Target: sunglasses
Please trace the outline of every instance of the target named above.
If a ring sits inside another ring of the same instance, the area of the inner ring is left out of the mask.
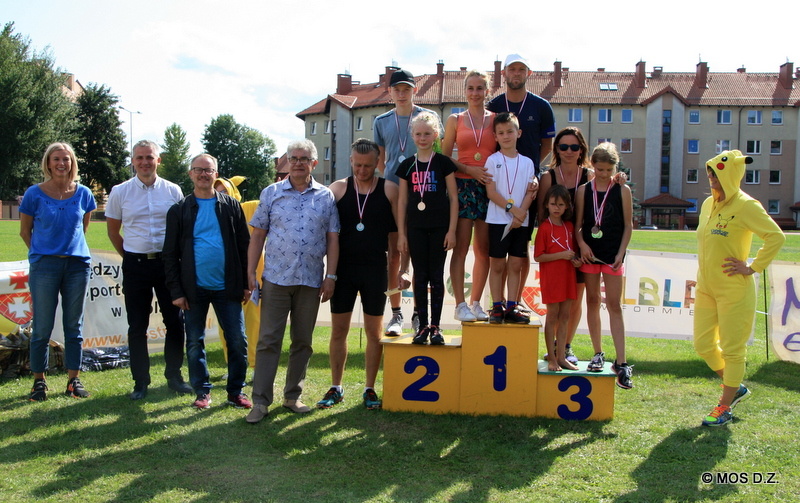
[[[581,150],[581,146],[578,144],[559,144],[558,146],[559,150],[565,152],[568,150],[572,150],[573,152],[577,152]]]

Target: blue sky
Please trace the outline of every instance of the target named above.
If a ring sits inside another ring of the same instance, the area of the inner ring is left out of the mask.
[[[84,85],[93,82],[108,85],[127,109],[142,112],[133,116],[133,136],[162,142],[164,129],[175,121],[187,131],[193,153],[201,152],[200,135],[211,119],[225,113],[273,138],[281,152],[291,140],[303,137],[303,123],[294,115],[335,90],[337,73],[348,72],[361,83],[375,82],[386,66],[396,63],[418,74],[435,72],[440,59],[448,70],[464,67],[491,70],[494,61],[513,51],[525,54],[534,70],[549,70],[557,59],[572,70],[633,71],[637,61],[646,60],[648,70],[657,65],[668,71],[693,71],[701,58],[715,72],[732,72],[744,64],[748,72],[775,72],[788,60],[800,66],[800,45],[776,9],[753,8],[754,3],[735,0],[723,3],[677,0],[663,5],[655,16],[640,13],[655,8],[634,0],[552,2],[511,1],[494,3],[460,2],[459,11],[451,11],[456,2],[425,2],[251,1],[170,0],[125,2],[90,0],[63,2],[36,0],[0,0],[0,23],[15,22],[15,32],[28,37],[36,50],[49,49],[59,67],[74,74]],[[124,132],[129,133],[129,113],[121,112]]]

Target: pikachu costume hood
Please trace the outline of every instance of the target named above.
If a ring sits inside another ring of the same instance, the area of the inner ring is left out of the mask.
[[[217,185],[222,185],[230,196],[235,198],[237,201],[241,202],[241,194],[238,189],[238,185],[247,179],[243,176],[234,176],[230,178],[220,177],[215,181],[215,189]]]

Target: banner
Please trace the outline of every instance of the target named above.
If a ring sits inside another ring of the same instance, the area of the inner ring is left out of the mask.
[[[800,268],[798,263],[774,261],[767,269],[770,285],[769,325],[771,345],[775,354],[782,360],[800,363]]]

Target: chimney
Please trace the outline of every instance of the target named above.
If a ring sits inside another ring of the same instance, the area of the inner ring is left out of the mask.
[[[494,71],[493,86],[495,89],[501,87],[501,70],[502,72],[501,62],[496,60],[494,63]]]
[[[563,64],[559,61],[554,62],[553,86],[559,88],[563,86],[562,65]]]
[[[599,73],[605,72],[605,68],[599,67],[601,68],[597,68],[597,72],[601,72]]]
[[[462,66],[461,68],[460,66],[460,71],[464,72],[467,71],[467,67]]]
[[[441,76],[442,74],[443,76],[444,69],[444,65],[443,60],[439,60],[439,61],[437,64],[437,75]]]
[[[663,67],[661,66],[654,66],[653,69],[652,73],[652,77],[660,77],[662,73],[663,69]]]
[[[388,87],[391,81],[391,77],[395,71],[399,69],[398,67],[394,66],[385,66],[385,74],[381,76],[381,80],[380,81],[381,87]]]
[[[636,88],[643,89],[647,87],[646,72],[646,62],[640,61],[636,64],[635,77],[634,81]]]
[[[746,73],[746,68],[743,66],[737,69],[738,74],[739,73]]]
[[[347,74],[337,74],[337,86],[336,93],[339,94],[345,95],[349,94],[352,90],[352,79],[351,75]]]
[[[788,62],[781,65],[778,79],[781,86],[785,89],[793,89],[793,63]]]
[[[706,62],[699,62],[696,66],[696,74],[695,78],[694,85],[699,88],[708,88],[708,67]]]

